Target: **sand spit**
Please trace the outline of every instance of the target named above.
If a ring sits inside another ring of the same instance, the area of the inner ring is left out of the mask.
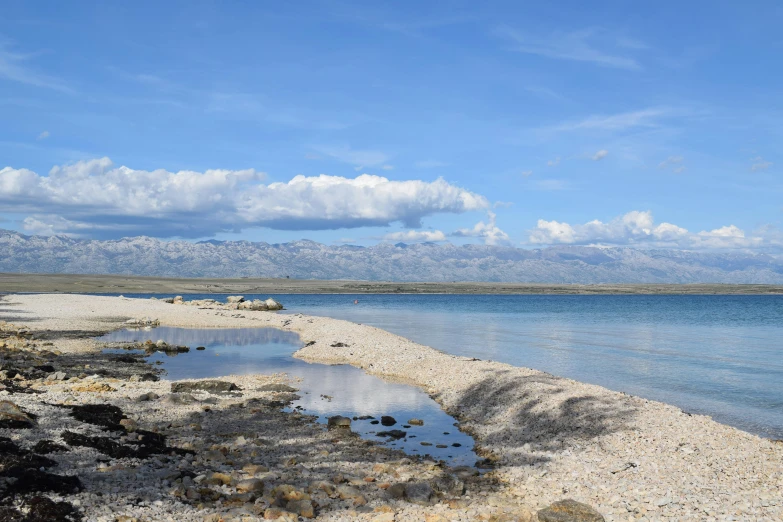
[[[706,417],[686,414],[677,408],[528,369],[445,354],[376,328],[325,318],[226,309],[218,306],[171,305],[157,301],[73,295],[11,295],[0,301],[0,319],[47,331],[61,351],[74,354],[95,351],[97,343],[83,340],[84,332],[101,332],[119,328],[126,320],[153,317],[166,326],[199,327],[275,327],[298,332],[308,345],[295,355],[311,362],[352,364],[374,374],[404,380],[423,387],[476,438],[483,454],[494,462],[494,470],[468,488],[468,495],[426,509],[378,495],[368,505],[395,513],[363,513],[354,509],[350,516],[381,520],[461,520],[489,519],[515,506],[528,506],[535,510],[567,497],[594,507],[610,520],[783,520],[783,445],[717,423]],[[427,462],[397,461],[405,468],[402,477],[436,473]],[[166,380],[155,383],[139,382],[110,393],[130,395],[167,386]],[[165,420],[168,411],[145,414],[124,403],[131,417]],[[353,472],[372,473],[372,463],[362,462]],[[321,518],[346,516],[348,511],[324,511]],[[165,510],[171,501],[166,497],[158,507]],[[247,395],[242,400],[266,397]],[[259,387],[245,383],[249,391]]]

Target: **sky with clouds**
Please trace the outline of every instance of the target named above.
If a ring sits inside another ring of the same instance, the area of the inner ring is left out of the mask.
[[[594,244],[699,249],[783,250],[783,156],[783,76],[781,72],[783,7],[777,2],[660,2],[644,4],[615,1],[521,4],[517,2],[311,2],[303,3],[173,2],[83,2],[73,3],[5,2],[0,14],[0,227],[28,233],[104,238],[140,235],[198,240],[209,238],[277,242],[306,238],[327,243],[373,244],[380,241],[478,243],[534,248],[558,244]]]

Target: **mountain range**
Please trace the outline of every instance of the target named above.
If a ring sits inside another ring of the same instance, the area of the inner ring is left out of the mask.
[[[12,231],[0,230],[0,272],[146,275],[169,277],[289,277],[299,279],[333,279],[395,281],[466,281],[594,284],[603,283],[736,283],[783,284],[783,259],[767,254],[743,252],[700,252],[665,249],[642,249],[627,247],[558,246],[539,249],[527,249],[504,246],[437,244],[383,244],[367,247],[349,245],[331,246],[307,240],[277,244],[243,241],[165,241],[144,236],[110,240],[79,239],[66,236],[28,236]]]

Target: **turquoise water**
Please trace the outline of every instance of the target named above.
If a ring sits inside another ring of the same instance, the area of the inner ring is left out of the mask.
[[[717,420],[766,437],[783,439],[783,296],[579,296],[527,295],[523,296],[407,295],[292,295],[273,295],[292,313],[322,315],[376,326],[446,352],[524,366],[679,406],[687,412],[708,414]],[[193,299],[207,296],[187,296]]]

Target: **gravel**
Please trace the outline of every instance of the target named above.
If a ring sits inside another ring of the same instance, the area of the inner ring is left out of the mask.
[[[375,520],[478,520],[515,514],[520,519],[557,501],[569,499],[592,506],[608,520],[782,520],[783,512],[783,445],[718,423],[705,416],[687,414],[675,407],[528,369],[450,355],[372,327],[327,318],[238,310],[218,304],[168,304],[161,301],[76,295],[10,295],[1,303],[17,323],[41,332],[64,354],[93,353],[102,346],[79,332],[100,332],[124,327],[127,320],[151,318],[168,327],[276,327],[300,333],[306,346],[294,355],[310,362],[351,364],[373,374],[422,387],[460,422],[458,428],[474,436],[488,473],[467,480],[465,494],[426,507],[390,497],[384,491],[396,483],[430,482],[448,471],[432,462],[412,459],[349,435],[339,437],[307,417],[259,406],[237,406],[251,399],[268,399],[278,392],[260,390],[271,384],[288,384],[283,376],[233,376],[226,379],[242,389],[241,400],[193,391],[195,402],[163,402],[171,390],[171,381],[93,380],[115,391],[75,392],[70,379],[41,386],[45,393],[2,396],[38,417],[38,427],[23,436],[26,448],[45,438],[61,445],[63,429],[94,436],[101,433],[98,427],[81,423],[47,403],[81,403],[109,399],[144,430],[157,426],[173,446],[198,452],[191,462],[187,456],[100,462],[93,448],[72,448],[70,452],[46,455],[83,481],[86,490],[74,497],[93,520],[115,520],[118,515],[164,520],[204,520],[211,512],[262,518],[238,497],[234,485],[209,486],[220,493],[216,500],[189,499],[187,485],[212,472],[227,472],[235,481],[259,478],[269,483],[262,500],[251,505],[271,508],[273,486],[292,485],[305,491],[319,481],[334,484],[335,474],[349,479],[340,483],[358,489],[366,503],[317,490],[311,494],[319,520],[363,519]],[[270,471],[250,476],[240,470],[251,463],[266,466]],[[174,478],[182,466],[198,475]],[[0,436],[20,436],[21,430],[0,430]],[[203,404],[204,399],[217,397],[216,404]]]

